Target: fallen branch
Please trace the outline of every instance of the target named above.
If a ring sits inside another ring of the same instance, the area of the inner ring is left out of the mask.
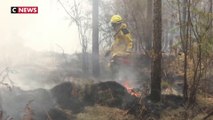
[[[31,104],[33,101],[34,100],[30,100],[26,105],[25,109],[25,113],[23,117],[23,120],[33,120],[33,113],[32,109]]]
[[[213,111],[211,112],[207,115],[207,116],[202,119],[203,120],[208,120],[206,119],[213,115]]]
[[[47,117],[47,120],[53,120],[50,115],[48,111],[47,111],[43,108],[44,111]]]

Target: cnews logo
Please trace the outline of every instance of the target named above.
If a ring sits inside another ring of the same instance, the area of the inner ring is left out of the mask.
[[[38,7],[36,6],[21,6],[19,7],[15,6],[17,7],[14,6],[12,7],[11,8],[11,14],[37,14],[38,12]]]

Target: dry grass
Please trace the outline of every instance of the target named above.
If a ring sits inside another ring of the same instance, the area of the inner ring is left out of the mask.
[[[86,107],[84,111],[84,112],[77,114],[77,119],[75,120],[135,120],[134,116],[130,115],[126,115],[126,111],[115,108],[106,107],[95,105],[97,106],[90,107]]]
[[[161,119],[164,120],[213,120],[213,99],[211,98],[205,99],[207,98],[203,98],[200,96],[198,96],[197,104],[191,108],[185,109],[187,108],[183,106],[179,106],[179,107],[175,109],[171,108],[168,107],[167,109],[162,111],[161,115]]]

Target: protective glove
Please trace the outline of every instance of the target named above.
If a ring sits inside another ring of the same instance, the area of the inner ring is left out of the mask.
[[[129,55],[133,52],[131,50],[127,50],[126,53],[128,55]]]
[[[127,49],[126,51],[127,53],[131,53],[132,51],[132,49]]]

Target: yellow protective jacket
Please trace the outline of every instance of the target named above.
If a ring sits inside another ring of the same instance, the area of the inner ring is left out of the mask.
[[[133,42],[132,37],[130,33],[127,28],[127,25],[125,23],[121,23],[121,24],[114,36],[114,43],[113,41],[111,49],[112,57],[119,56],[126,56],[130,55],[131,52],[133,47]]]

